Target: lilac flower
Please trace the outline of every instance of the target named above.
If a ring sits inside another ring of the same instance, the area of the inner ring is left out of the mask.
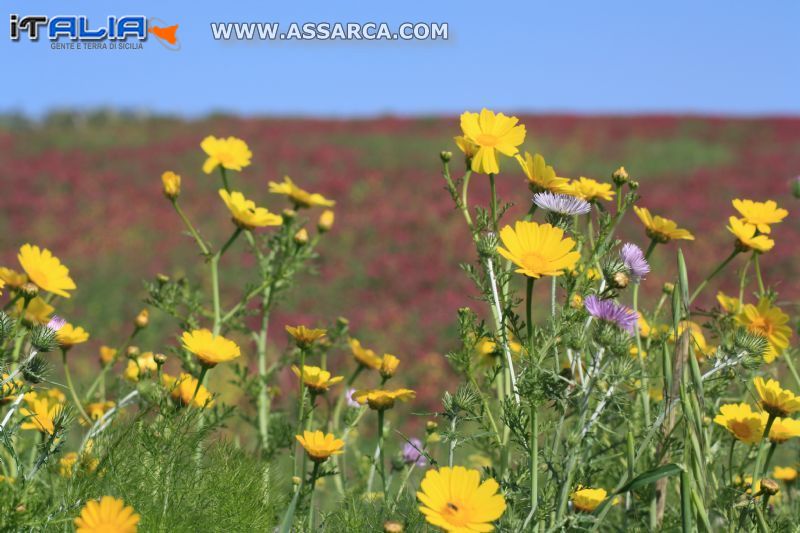
[[[66,323],[66,320],[54,314],[49,321],[46,327],[55,332],[59,331]]]
[[[412,437],[408,442],[406,442],[403,448],[402,455],[404,463],[409,464],[416,463],[416,465],[421,467],[426,465],[427,463],[426,457],[421,452],[423,446],[420,440]]]
[[[354,408],[358,408],[362,406],[352,398],[352,395],[356,392],[356,388],[349,388],[346,392],[346,402],[348,406]]]
[[[620,250],[620,258],[630,272],[633,282],[639,282],[644,276],[650,272],[650,267],[641,249],[633,243],[625,243]]]
[[[569,216],[587,214],[591,209],[590,204],[584,200],[573,196],[562,194],[556,194],[546,191],[535,194],[533,198],[533,203],[542,209],[563,215]]]
[[[590,315],[600,320],[612,323],[621,329],[631,334],[635,334],[635,326],[639,317],[638,313],[627,307],[609,299],[602,300],[595,295],[586,296],[585,302],[585,306]]]

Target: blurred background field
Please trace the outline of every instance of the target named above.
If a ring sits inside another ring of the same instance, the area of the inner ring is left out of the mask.
[[[161,193],[160,174],[171,169],[183,176],[182,206],[206,238],[218,244],[231,233],[228,213],[217,195],[218,177],[203,174],[200,141],[205,135],[238,136],[247,141],[254,155],[251,167],[233,177],[233,187],[274,211],[287,207],[284,198],[268,194],[267,182],[289,175],[301,186],[336,200],[336,224],[322,240],[317,275],[306,275],[271,320],[271,343],[276,350],[287,346],[284,324],[321,324],[343,315],[350,320],[353,333],[371,347],[398,355],[403,361],[402,379],[422,393],[416,412],[436,405],[443,389],[449,389],[447,362],[442,355],[454,347],[456,309],[473,303],[474,290],[457,265],[471,259],[472,247],[460,216],[453,209],[440,174],[439,151],[454,150],[454,170],[460,174],[463,164],[451,137],[460,132],[457,117],[402,119],[327,120],[214,117],[191,121],[169,118],[101,112],[86,114],[56,113],[34,123],[10,114],[0,120],[0,266],[18,268],[15,253],[25,241],[49,247],[70,267],[79,289],[71,300],[60,303],[58,311],[93,334],[89,343],[76,347],[69,357],[87,361],[80,370],[88,374],[95,367],[100,344],[119,345],[144,297],[143,282],[159,273],[176,276],[188,273],[207,283],[195,246]],[[775,249],[763,257],[762,269],[785,301],[800,298],[797,203],[790,194],[789,180],[800,173],[800,119],[740,119],[663,116],[621,117],[542,116],[520,116],[529,132],[523,149],[541,153],[564,177],[586,176],[605,180],[622,164],[641,185],[642,206],[672,218],[704,240],[681,243],[696,283],[731,249],[732,239],[725,227],[733,198],[775,199],[791,216],[774,230]],[[516,205],[506,216],[508,223],[529,207],[530,195],[516,162],[505,158],[498,181],[501,198]],[[651,306],[663,283],[674,275],[674,244],[656,249],[654,272],[643,285],[645,306]],[[175,325],[155,312],[152,327],[137,341],[143,350],[163,351],[166,344],[177,345]],[[226,277],[234,287],[252,264],[248,256],[233,252],[222,264],[223,304],[233,302],[237,294],[225,291]],[[626,218],[622,234],[644,248],[649,242],[633,213]],[[485,202],[489,190],[482,176],[472,179],[471,199]],[[319,211],[308,212],[312,229]],[[700,306],[714,305],[708,297]]]

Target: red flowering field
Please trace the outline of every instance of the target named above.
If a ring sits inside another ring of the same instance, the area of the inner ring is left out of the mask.
[[[39,125],[6,117],[0,130],[0,265],[15,266],[15,251],[26,241],[51,248],[71,269],[80,290],[60,308],[93,334],[89,343],[80,348],[93,363],[100,344],[114,344],[142,305],[143,281],[159,273],[178,276],[196,253],[195,244],[182,231],[171,207],[161,194],[161,172],[171,169],[183,176],[182,205],[204,236],[219,243],[230,230],[218,224],[226,209],[215,194],[219,179],[201,173],[204,156],[198,145],[205,135],[234,135],[247,141],[254,155],[246,180],[239,180],[244,193],[276,211],[284,208],[283,198],[267,195],[267,182],[289,175],[301,186],[337,200],[335,229],[321,242],[318,275],[306,276],[271,321],[271,341],[281,350],[286,344],[285,323],[320,323],[341,315],[350,319],[352,332],[377,350],[399,354],[410,372],[405,378],[432,404],[437,403],[449,372],[443,354],[453,347],[456,309],[470,303],[475,291],[455,265],[472,257],[467,231],[443,188],[438,150],[448,150],[461,159],[451,135],[459,131],[457,117],[404,119],[332,120],[211,117],[196,121],[101,114],[52,116]],[[730,252],[733,239],[724,227],[731,212],[730,198],[773,199],[792,213],[797,208],[788,183],[800,170],[800,119],[730,119],[726,118],[521,116],[529,131],[523,149],[543,154],[563,177],[587,176],[605,180],[621,164],[640,185],[641,205],[677,221],[703,239],[681,243],[694,276],[709,269]],[[775,250],[763,257],[762,266],[778,284],[782,300],[796,300],[800,293],[800,265],[792,258],[800,243],[800,234],[791,217],[774,229]],[[500,198],[518,198],[525,179],[513,161],[506,161],[498,183]],[[661,247],[654,254],[655,272],[643,289],[644,299],[652,302],[662,282],[674,275],[675,267],[665,264]],[[631,213],[623,223],[622,234],[644,248],[649,242],[639,221]],[[154,324],[140,342],[148,349],[163,340],[166,320],[154,313]],[[471,193],[476,202],[487,203],[488,186],[475,176]],[[251,264],[224,265],[225,270],[245,272]],[[522,213],[529,205],[515,205],[513,213]]]

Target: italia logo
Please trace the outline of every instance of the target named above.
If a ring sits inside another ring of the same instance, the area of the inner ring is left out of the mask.
[[[21,16],[17,14],[10,14],[10,40],[19,41],[25,34],[30,41],[39,41],[41,37],[53,42],[68,40],[74,45],[69,48],[75,48],[74,43],[95,44],[86,48],[142,48],[142,43],[148,40],[148,35],[152,35],[166,48],[172,50],[180,50],[180,42],[177,36],[178,25],[167,25],[160,20],[139,15],[108,16],[102,24],[92,24],[87,16],[79,16],[71,15],[50,17],[42,15]]]

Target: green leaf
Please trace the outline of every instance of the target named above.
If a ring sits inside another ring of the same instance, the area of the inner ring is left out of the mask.
[[[629,482],[617,491],[617,494],[635,490],[648,485],[662,478],[676,475],[685,470],[684,467],[677,464],[671,463],[669,464],[663,465],[638,476]]]

